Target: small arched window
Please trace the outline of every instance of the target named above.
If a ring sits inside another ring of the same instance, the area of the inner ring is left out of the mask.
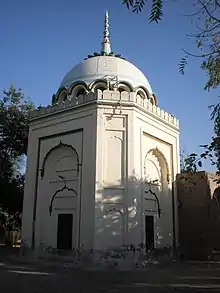
[[[85,87],[83,84],[79,84],[75,85],[73,88],[72,86],[70,93],[71,91],[71,98],[76,98],[80,96],[80,95],[84,95],[87,91],[86,85]]]
[[[93,92],[97,92],[95,91],[99,90],[103,91],[107,89],[107,83],[104,81],[98,81],[96,82],[91,85],[91,91]]]
[[[102,86],[98,86],[93,90],[95,91],[99,90],[103,91],[107,89],[107,87]]]
[[[131,91],[130,87],[125,84],[121,83],[118,85],[118,89],[117,89],[120,93],[124,91],[130,93]]]
[[[60,102],[64,102],[67,98],[67,93],[64,89],[64,91],[61,91],[59,95],[58,101]]]
[[[153,105],[157,106],[157,98],[155,94],[153,93],[150,99],[150,101]]]
[[[76,98],[79,97],[80,95],[84,95],[86,92],[85,88],[81,87],[83,88],[79,88],[78,91],[77,90],[75,96]]]
[[[146,93],[145,93],[142,91],[138,91],[137,94],[143,99],[145,99],[147,97]]]
[[[149,98],[148,97],[148,95],[146,91],[142,88],[138,88],[137,90],[136,88],[136,94],[138,95],[143,99]]]

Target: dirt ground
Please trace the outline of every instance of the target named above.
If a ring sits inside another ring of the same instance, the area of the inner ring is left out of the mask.
[[[139,292],[202,292],[220,292],[220,263],[172,262],[164,264],[151,265],[146,269],[130,271],[118,271],[114,270],[96,271],[85,271],[68,268],[64,266],[58,266],[42,262],[37,262],[18,259],[14,250],[7,257],[4,251],[0,249],[0,293],[42,293],[46,292],[63,293],[68,292],[81,293],[85,293],[132,292],[138,293]]]

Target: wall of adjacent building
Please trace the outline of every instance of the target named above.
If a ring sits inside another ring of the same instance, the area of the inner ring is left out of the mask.
[[[214,174],[203,172],[197,172],[195,173],[186,173],[178,174],[177,178],[179,209],[178,216],[179,214],[179,229],[180,251],[180,255],[185,258],[194,259],[208,259],[212,258],[213,250],[220,250],[220,238],[219,234],[220,224],[220,210],[213,195],[217,190],[219,177]]]
[[[220,247],[220,232],[219,234],[220,228],[220,186],[219,188],[220,179],[219,175],[214,174],[210,173],[207,173],[209,185],[210,194],[211,198],[210,205],[210,212],[211,220],[210,218],[211,224],[210,223],[211,229],[211,238],[212,248],[213,252],[218,252],[219,255]],[[219,261],[219,257],[218,255],[218,259]]]

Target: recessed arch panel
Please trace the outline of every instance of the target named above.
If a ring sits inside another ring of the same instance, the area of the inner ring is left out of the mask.
[[[60,140],[59,144],[58,144],[50,149],[45,156],[43,160],[42,166],[40,170],[40,175],[42,180],[43,179],[45,171],[45,165],[48,158],[55,150],[60,148],[61,147],[65,147],[69,148],[73,151],[76,156],[77,162],[77,166],[78,168],[80,164],[79,163],[79,156],[75,148],[72,146],[68,144],[65,144]]]
[[[169,167],[166,159],[163,153],[156,147],[157,148],[150,149],[146,155],[144,161],[144,168],[146,168],[147,157],[148,159],[150,154],[154,156],[155,158],[154,163],[154,165],[156,161],[158,162],[157,165],[157,169],[160,168],[162,178],[160,179],[165,180],[169,181],[168,180],[169,174]]]

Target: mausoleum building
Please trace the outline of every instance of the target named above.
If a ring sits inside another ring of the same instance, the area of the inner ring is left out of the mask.
[[[106,12],[104,37],[100,52],[90,55],[67,73],[48,107],[41,107],[31,113],[30,122],[27,167],[23,208],[22,239],[29,246],[35,249],[41,245],[70,250],[83,245],[85,249],[102,250],[127,244],[146,244],[147,248],[160,248],[177,244],[178,235],[177,206],[175,179],[179,169],[179,122],[175,117],[159,107],[157,98],[144,74],[134,65],[121,56],[112,52],[109,34],[109,20]]]

